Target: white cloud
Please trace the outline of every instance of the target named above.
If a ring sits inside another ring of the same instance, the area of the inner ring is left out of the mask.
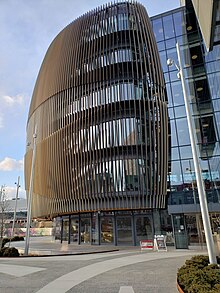
[[[5,187],[6,195],[8,199],[16,198],[16,193],[17,189],[16,184],[13,188],[13,186],[7,186]],[[19,187],[18,197],[20,198],[24,198],[26,197],[26,193],[24,189],[20,188]]]
[[[4,95],[2,98],[4,103],[9,106],[12,107],[16,105],[23,105],[24,101],[24,96],[20,94],[19,94],[15,96]]]
[[[6,157],[1,161],[0,162],[0,171],[8,171],[19,170],[23,170],[23,166],[24,164],[23,160],[16,160],[12,158]]]

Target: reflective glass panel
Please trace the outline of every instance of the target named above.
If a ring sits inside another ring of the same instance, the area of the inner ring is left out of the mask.
[[[177,130],[179,145],[186,145],[190,144],[190,140],[188,127],[187,120],[188,119],[184,118],[182,119],[177,119],[176,122]]]
[[[79,227],[79,222],[78,218],[72,218],[71,220],[70,233],[71,233],[70,237],[70,241],[71,243],[75,243],[78,244]]]
[[[173,22],[172,15],[168,15],[168,16],[163,17],[163,22],[165,37],[165,39],[168,39],[174,37],[174,31]]]
[[[82,218],[81,221],[80,229],[81,243],[90,243],[91,227],[91,222],[90,218]]]
[[[118,235],[117,240],[118,240],[118,244],[132,244],[132,230],[131,221],[131,217],[127,217],[121,218],[123,217],[118,217],[117,220],[117,231]]]
[[[113,232],[113,218],[111,217],[104,217],[106,218],[101,218],[101,243],[113,243],[114,239]]]
[[[135,219],[136,233],[136,244],[138,245],[140,242],[140,240],[151,240],[153,239],[152,222],[152,217],[148,216],[144,216],[142,217],[140,216]]]

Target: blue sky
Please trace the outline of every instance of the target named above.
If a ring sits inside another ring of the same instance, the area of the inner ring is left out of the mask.
[[[25,151],[26,139],[26,123],[29,106],[33,90],[37,75],[47,49],[54,38],[63,28],[77,17],[84,13],[105,3],[104,0],[41,0],[0,0],[0,106],[0,185],[5,184],[8,197],[10,198],[15,196],[15,184],[19,175],[21,179],[20,197],[25,197],[23,167],[23,160]],[[147,8],[149,16],[151,16],[179,7],[179,0],[144,0],[140,2]]]

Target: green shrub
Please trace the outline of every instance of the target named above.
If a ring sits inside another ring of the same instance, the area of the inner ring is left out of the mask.
[[[4,247],[6,243],[10,242],[10,239],[8,238],[3,238],[2,241],[2,247],[0,248],[3,248]]]
[[[2,247],[0,250],[0,256],[4,256],[3,255],[6,249],[8,249],[8,247]]]
[[[10,238],[5,237],[4,239],[3,237],[1,249],[2,248],[5,246],[6,242],[7,243],[11,241],[11,242],[16,241],[24,241],[24,237],[22,236],[14,236],[13,239],[12,237],[10,241]]]
[[[7,257],[18,257],[19,255],[19,254],[18,250],[14,247],[3,247],[1,250],[2,256]]]
[[[11,240],[12,241],[24,241],[24,237],[22,236],[16,236],[18,235],[14,236]]]
[[[213,264],[209,266],[209,261],[208,256],[198,255],[200,256],[195,256],[190,260],[186,260],[185,264],[178,270],[177,279],[179,284],[185,293],[216,293],[220,292],[220,270],[218,265]]]

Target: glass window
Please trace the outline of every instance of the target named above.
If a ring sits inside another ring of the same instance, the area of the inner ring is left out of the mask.
[[[152,222],[152,217],[148,216],[137,216],[136,220],[135,218],[136,232],[136,244],[139,245],[141,239],[142,240],[153,240]]]
[[[99,244],[99,217],[97,213],[93,213],[95,214],[92,214],[92,244]]]
[[[69,239],[69,219],[63,219],[63,231],[62,240],[64,241],[68,241]]]
[[[169,73],[164,73],[165,82],[167,83],[171,81],[170,80]]]
[[[170,58],[176,62],[178,61],[176,60],[178,60],[176,47],[168,50],[167,51],[167,58]],[[170,69],[168,70],[172,71],[176,68],[175,67],[174,65],[168,68]]]
[[[118,240],[118,244],[132,244],[132,232],[131,217],[118,217],[117,220],[117,231],[118,235],[117,240]]]
[[[164,41],[159,42],[157,44],[159,52],[160,51],[165,50],[165,45]]]
[[[90,243],[91,227],[91,222],[90,218],[82,218],[81,220],[80,231],[81,239],[81,243]]]
[[[105,218],[101,218],[101,243],[113,243],[114,239],[113,234],[113,217],[103,217]]]
[[[174,31],[173,22],[172,15],[168,15],[168,16],[163,17],[163,23],[165,35],[165,39],[171,38],[174,37]]]
[[[170,119],[173,119],[174,117],[174,112],[173,107],[169,107],[171,108],[168,108],[168,115]]]
[[[176,82],[171,83],[172,92],[173,98],[173,102],[174,106],[184,105],[184,99],[182,90],[182,86],[180,81]]]
[[[163,51],[159,52],[161,64],[162,66],[163,72],[167,72],[168,70],[167,62],[167,58],[166,51]]]
[[[174,13],[173,16],[175,32],[176,36],[180,36],[185,34],[186,33],[185,18],[182,12],[176,12],[178,13]]]
[[[171,160],[179,160],[179,151],[177,147],[173,148],[171,148]]]
[[[182,117],[186,117],[186,115],[185,106],[179,106],[174,108],[175,112],[175,117],[178,118]]]
[[[70,242],[73,243],[78,243],[78,239],[79,231],[78,232],[79,226],[79,222],[78,218],[73,218],[71,219],[70,234],[71,232],[70,237]]]
[[[182,190],[183,185],[183,181],[181,169],[180,162],[178,161],[172,161],[171,164],[171,171],[169,175],[170,179],[171,186],[171,190],[174,191]]]
[[[180,147],[180,151],[181,159],[193,158],[192,157],[192,150],[191,146],[187,146],[183,147]]]
[[[184,118],[182,119],[177,119],[176,122],[178,137],[179,144],[180,146],[183,145],[188,145],[190,144],[190,140],[188,127],[187,120],[188,119]]]
[[[177,139],[176,130],[175,121],[173,120],[170,121],[171,133],[171,146],[176,146],[177,144]]]
[[[168,49],[176,47],[176,42],[175,38],[171,38],[173,39],[169,39],[165,41],[166,47],[166,49]]]
[[[216,99],[218,100],[214,100],[212,101],[213,107],[215,112],[220,111],[220,99]]]
[[[62,222],[62,218],[58,217],[55,219],[55,227],[54,231],[55,230],[54,232],[55,240],[61,240],[61,230]]]
[[[172,106],[173,105],[172,94],[171,90],[170,83],[167,83],[166,85],[166,89],[168,98],[168,102],[169,106]]]
[[[153,29],[155,36],[157,42],[158,42],[164,39],[164,33],[163,29],[162,22],[161,18],[153,20],[152,25],[153,23]]]

